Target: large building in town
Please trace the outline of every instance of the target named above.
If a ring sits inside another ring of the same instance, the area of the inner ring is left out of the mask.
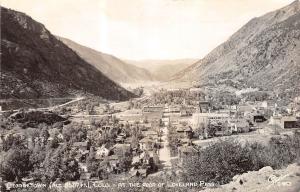
[[[230,115],[226,113],[194,113],[192,117],[192,122],[191,122],[194,129],[198,127],[202,124],[205,126],[206,126],[210,123],[215,122],[224,122],[229,120]]]

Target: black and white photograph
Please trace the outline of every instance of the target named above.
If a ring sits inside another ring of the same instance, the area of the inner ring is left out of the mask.
[[[300,0],[0,0],[0,192],[300,192]]]

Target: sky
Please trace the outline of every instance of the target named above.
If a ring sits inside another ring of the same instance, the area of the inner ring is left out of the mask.
[[[45,25],[48,30],[53,34],[68,38],[83,45],[90,47],[99,51],[111,54],[123,59],[135,60],[158,59],[162,60],[165,59],[171,60],[185,58],[202,58],[214,48],[223,42],[227,40],[230,36],[251,19],[287,5],[294,0],[0,0],[1,4],[6,7],[23,12]]]

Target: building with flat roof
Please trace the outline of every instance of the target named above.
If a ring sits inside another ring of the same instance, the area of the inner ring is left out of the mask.
[[[194,113],[192,117],[191,123],[194,129],[198,127],[202,124],[205,126],[206,126],[210,123],[215,122],[224,122],[229,120],[230,115],[226,113]]]
[[[145,106],[144,108],[143,106],[142,112],[145,113],[159,112],[163,112],[164,108],[163,106]]]
[[[277,126],[283,129],[294,128],[300,128],[300,120],[295,116],[273,116],[270,118],[270,122],[269,124]]]
[[[281,122],[281,126],[283,129],[292,128],[300,128],[299,120],[294,116],[284,116],[283,118],[282,116]]]

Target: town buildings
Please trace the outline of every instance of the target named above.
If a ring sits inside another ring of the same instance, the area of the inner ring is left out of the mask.
[[[191,119],[192,126],[194,129],[199,127],[202,126],[206,126],[211,123],[214,122],[225,122],[229,120],[229,114],[223,113],[194,113],[192,116],[192,121]]]
[[[276,126],[282,129],[299,128],[300,128],[300,119],[295,116],[280,116],[276,115],[278,116],[272,116],[270,119],[270,120],[269,124],[275,126]]]

